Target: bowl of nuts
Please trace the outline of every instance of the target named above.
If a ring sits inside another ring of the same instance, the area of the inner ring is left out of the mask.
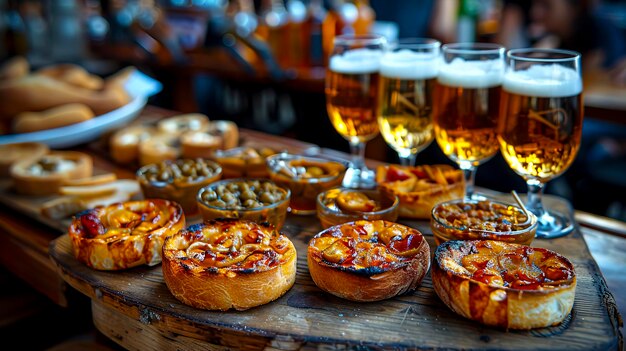
[[[289,211],[294,214],[309,215],[316,213],[316,202],[318,194],[334,187],[341,185],[346,171],[349,165],[347,161],[337,161],[314,157],[284,153],[280,153],[267,158],[267,168],[271,179],[279,185],[291,189],[291,199],[289,207]]]
[[[237,178],[218,181],[202,188],[197,195],[197,202],[203,219],[208,220],[218,218],[241,218],[261,223],[266,222],[272,224],[277,230],[281,228],[285,221],[291,194],[290,190],[279,186],[275,183],[268,179],[252,179]]]
[[[198,210],[196,199],[196,195],[201,188],[220,179],[222,175],[222,168],[216,163],[212,161],[204,159],[180,159],[173,161],[169,160],[144,166],[137,171],[136,177],[141,187],[144,198],[159,198],[171,200],[179,203],[187,216],[196,214]]]

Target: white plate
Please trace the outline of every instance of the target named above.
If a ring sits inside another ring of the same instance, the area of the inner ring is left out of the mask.
[[[46,144],[51,148],[66,148],[97,139],[102,134],[110,130],[123,126],[138,116],[145,106],[147,102],[147,97],[143,96],[137,96],[127,104],[117,109],[83,122],[63,127],[47,130],[29,133],[15,134],[0,136],[0,145],[21,142],[40,142]]]
[[[131,121],[138,116],[145,106],[149,97],[159,92],[162,88],[161,83],[137,70],[130,75],[125,85],[126,90],[132,98],[128,104],[104,114],[83,122],[59,128],[29,133],[13,134],[0,136],[0,145],[21,142],[40,142],[46,144],[51,148],[67,148],[97,139],[101,134],[123,126]]]

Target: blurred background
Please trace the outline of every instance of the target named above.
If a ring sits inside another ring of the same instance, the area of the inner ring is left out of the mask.
[[[348,143],[335,132],[327,116],[324,94],[325,64],[335,35],[346,33],[379,33],[391,40],[409,37],[431,37],[444,43],[474,41],[499,43],[511,48],[536,46],[572,49],[582,53],[585,102],[585,119],[581,149],[573,166],[562,176],[548,183],[546,192],[568,198],[575,208],[626,221],[626,1],[543,0],[525,1],[486,0],[408,0],[402,1],[360,0],[0,0],[0,61],[17,56],[25,56],[33,69],[56,63],[77,63],[93,73],[106,76],[130,64],[163,83],[164,90],[149,101],[153,105],[184,112],[203,112],[213,119],[229,119],[243,127],[295,138],[348,152]],[[479,168],[475,184],[496,190],[526,192],[526,184],[514,174],[499,154]],[[366,157],[387,162],[398,162],[397,155],[379,137],[368,143]],[[434,143],[418,155],[417,163],[452,163]]]

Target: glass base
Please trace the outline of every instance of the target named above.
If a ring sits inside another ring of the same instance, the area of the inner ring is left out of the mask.
[[[376,186],[375,173],[373,170],[367,169],[348,168],[345,174],[342,184],[343,187],[355,189],[374,189]]]
[[[539,222],[535,237],[542,239],[550,239],[564,236],[572,232],[574,228],[574,222],[569,215],[553,210],[545,211],[542,216],[538,217]]]

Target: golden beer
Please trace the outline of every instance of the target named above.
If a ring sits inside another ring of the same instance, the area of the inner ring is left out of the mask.
[[[434,119],[435,138],[444,154],[457,163],[468,162],[476,167],[496,154],[499,148],[496,133],[499,111],[501,77],[498,72],[481,76],[464,75],[463,70],[441,72],[438,81],[435,92]]]
[[[575,71],[569,69],[572,79],[554,88],[554,82],[538,80],[532,81],[532,77],[522,74],[514,74],[507,78],[503,84],[501,112],[501,118],[498,127],[498,138],[502,154],[509,165],[514,171],[525,179],[537,179],[544,183],[561,174],[572,164],[579,148],[582,133],[583,115],[582,85]]]
[[[341,136],[348,140],[357,140],[363,142],[369,141],[377,135],[379,131],[376,115],[377,107],[377,97],[379,86],[378,62],[380,53],[376,55],[367,54],[357,58],[332,57],[326,80],[326,88],[327,110],[331,121],[334,127]]]
[[[417,71],[409,69],[402,71],[392,70],[398,66],[387,67],[383,59],[381,67],[380,90],[378,112],[378,118],[380,131],[387,144],[400,154],[416,154],[428,146],[432,141],[434,137],[432,119],[432,109],[433,97],[436,81],[437,67],[432,65],[424,70]]]

